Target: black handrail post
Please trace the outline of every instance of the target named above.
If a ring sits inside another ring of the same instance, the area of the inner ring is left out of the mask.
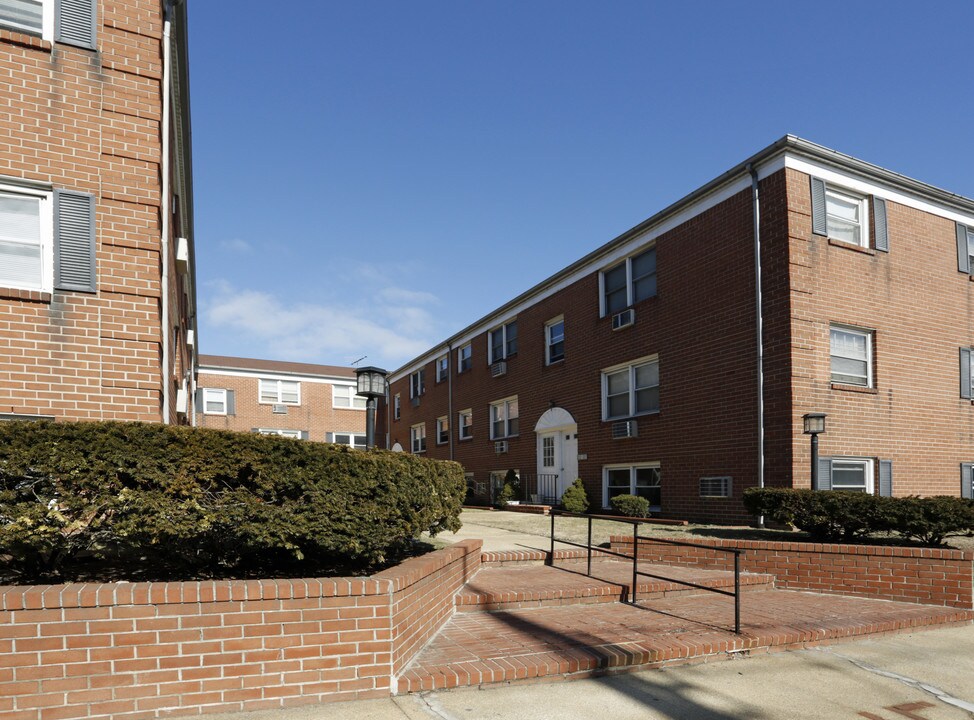
[[[587,570],[587,575],[591,577],[592,551],[592,519],[590,515],[588,518],[588,525]]]
[[[632,583],[630,595],[630,600],[632,604],[636,603],[637,584],[638,564],[638,530],[639,524],[634,521],[633,524],[633,566]]]
[[[735,585],[735,633],[739,635],[740,633],[740,551],[736,551],[734,555]]]
[[[550,511],[550,517],[551,521],[550,526],[550,552],[547,561],[548,566],[553,566],[554,557],[555,531],[555,511]]]

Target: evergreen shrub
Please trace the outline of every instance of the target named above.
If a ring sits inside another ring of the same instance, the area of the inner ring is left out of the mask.
[[[649,514],[649,501],[643,497],[626,494],[613,496],[610,500],[610,504],[614,512],[625,517],[646,518]]]
[[[561,502],[562,507],[565,511],[575,513],[582,513],[586,512],[590,504],[588,498],[583,482],[580,478],[576,478],[570,487],[568,487],[562,495]]]

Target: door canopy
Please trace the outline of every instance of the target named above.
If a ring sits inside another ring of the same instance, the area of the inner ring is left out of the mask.
[[[559,407],[553,407],[546,411],[539,419],[534,429],[535,433],[575,426],[576,422],[572,415],[566,409]]]

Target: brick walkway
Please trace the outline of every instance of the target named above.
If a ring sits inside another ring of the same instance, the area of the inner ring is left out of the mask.
[[[651,667],[664,664],[727,657],[726,653],[796,647],[870,634],[974,620],[973,611],[905,603],[802,592],[774,590],[746,593],[742,599],[742,635],[733,634],[733,598],[710,593],[673,595],[647,598],[635,606],[614,602],[591,604],[583,599],[619,592],[625,580],[615,575],[623,570],[620,563],[600,563],[592,573],[620,581],[615,583],[592,580],[569,570],[540,567],[484,568],[458,596],[459,604],[522,603],[521,609],[457,613],[399,678],[398,692],[411,692],[540,677],[584,676],[632,666]],[[725,584],[727,574],[666,567],[665,574],[703,584]],[[560,603],[555,606],[526,607],[546,599]],[[762,576],[741,576],[761,586],[766,586]]]

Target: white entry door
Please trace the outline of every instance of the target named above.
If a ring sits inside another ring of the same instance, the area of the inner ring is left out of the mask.
[[[562,494],[578,475],[577,438],[577,425],[538,433],[538,449],[537,468],[539,493],[552,496],[547,500],[559,501]]]

